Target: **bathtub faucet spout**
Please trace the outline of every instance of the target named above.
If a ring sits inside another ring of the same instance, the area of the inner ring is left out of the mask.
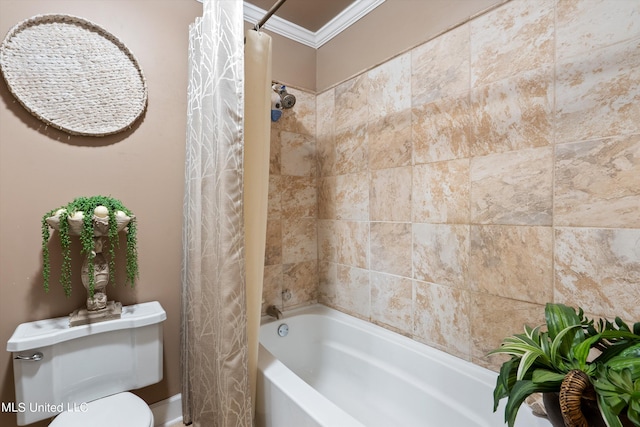
[[[275,305],[271,305],[267,308],[266,313],[268,315],[274,317],[279,320],[282,315],[282,313]]]

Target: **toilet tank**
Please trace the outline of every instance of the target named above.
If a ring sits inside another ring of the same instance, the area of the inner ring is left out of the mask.
[[[69,316],[30,322],[19,325],[7,343],[7,351],[12,352],[16,398],[13,409],[16,413],[18,425],[26,425],[67,410],[82,410],[87,402],[116,393],[139,388],[159,382],[163,376],[162,322],[166,319],[166,313],[158,302],[151,302],[122,307],[122,315],[120,319],[85,325],[69,327]]]

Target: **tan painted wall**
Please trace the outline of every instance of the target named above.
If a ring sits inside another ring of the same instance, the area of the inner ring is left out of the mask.
[[[431,0],[386,0],[384,3],[316,50],[307,46],[266,30],[273,38],[273,79],[297,88],[319,93],[344,81],[424,42],[433,38],[447,30],[469,20],[470,18],[508,0]],[[252,28],[254,24],[245,22],[245,30]]]
[[[290,86],[306,89],[311,91],[315,91],[316,83],[316,50],[312,48],[267,30],[262,30],[272,37],[272,77],[274,80]],[[251,29],[256,23],[245,23],[245,31]]]
[[[316,84],[314,90],[321,92],[345,80],[386,61],[392,57],[432,38],[450,28],[468,20],[472,16],[504,1],[502,0],[388,0],[353,25],[319,48],[317,52]]]
[[[126,304],[158,300],[166,310],[168,318],[164,325],[165,338],[164,353],[165,358],[164,381],[138,392],[150,404],[180,393],[179,346],[181,235],[186,107],[188,26],[202,11],[202,5],[195,1],[156,0],[100,1],[66,0],[0,0],[0,33],[2,37],[18,22],[37,14],[50,13],[65,13],[79,16],[99,24],[121,39],[136,56],[146,76],[149,93],[149,105],[143,120],[131,131],[104,138],[74,137],[47,127],[17,104],[3,81],[0,86],[0,343],[4,345],[18,324],[32,320],[65,315],[83,304],[85,293],[79,279],[79,264],[74,263],[73,294],[66,300],[60,286],[53,286],[48,295],[42,290],[40,221],[43,214],[53,208],[67,203],[77,196],[103,194],[118,198],[136,214],[139,220],[140,279],[134,290],[120,286],[109,289],[109,296]],[[14,402],[13,372],[9,353],[2,351],[0,355],[0,389],[2,402]],[[14,414],[1,413],[0,426],[15,426]],[[59,253],[52,253],[53,262],[52,277],[59,277]]]

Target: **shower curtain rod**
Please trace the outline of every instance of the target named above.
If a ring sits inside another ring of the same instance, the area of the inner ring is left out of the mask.
[[[258,31],[268,20],[280,7],[281,5],[285,3],[286,0],[278,0],[269,10],[261,20],[255,25],[254,30]]]

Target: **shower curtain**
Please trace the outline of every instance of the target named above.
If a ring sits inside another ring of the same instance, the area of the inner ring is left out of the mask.
[[[242,1],[204,0],[203,15],[190,27],[188,103],[185,186],[183,216],[182,314],[181,349],[183,422],[205,427],[249,427],[252,423],[252,415],[248,363],[243,209],[243,98],[244,94],[243,21]]]
[[[183,236],[181,357],[183,378],[182,391],[183,422],[205,427],[250,427],[252,422],[256,388],[258,341],[264,268],[269,169],[271,54],[271,39],[267,34],[253,31],[247,32],[243,55],[243,3],[238,0],[204,0],[203,16],[190,27],[187,137]]]
[[[259,344],[258,335],[260,322],[266,240],[269,175],[270,141],[271,71],[271,37],[263,32],[250,30],[246,33],[245,56],[245,133],[244,156],[244,211],[246,263],[247,317],[248,327],[248,356],[250,383],[252,401],[255,402],[256,393],[257,360]]]

